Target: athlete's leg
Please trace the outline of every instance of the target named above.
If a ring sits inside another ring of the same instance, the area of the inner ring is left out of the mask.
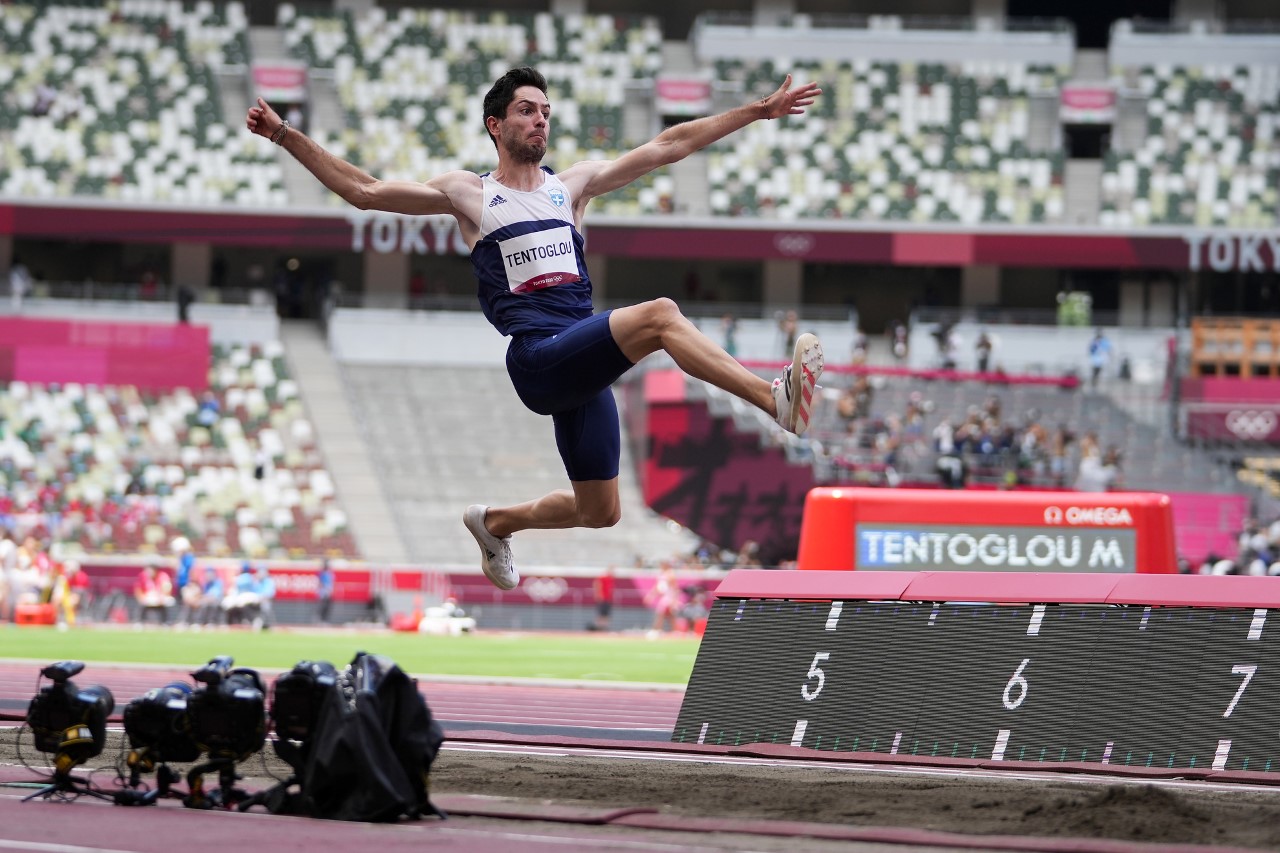
[[[664,298],[616,309],[609,315],[609,330],[623,355],[633,362],[659,350],[665,351],[685,373],[738,396],[769,414],[786,430],[801,436],[809,427],[809,413],[823,364],[822,346],[812,334],[805,334],[797,338],[791,366],[784,368],[780,377],[771,383],[748,370],[698,329],[671,299]]]
[[[573,481],[573,490],[556,490],[538,499],[507,507],[489,507],[485,520],[486,527],[494,536],[505,537],[522,530],[531,529],[603,528],[612,526],[617,523],[621,516],[618,479],[607,480]]]
[[[615,309],[610,315],[610,329],[622,353],[633,363],[656,351],[666,351],[684,372],[733,394],[776,417],[777,412],[770,381],[756,375],[744,367],[684,316],[674,301],[665,297],[631,306]]]
[[[612,391],[606,388],[582,405],[553,416],[557,446],[572,484],[572,490],[556,490],[537,499],[506,507],[489,507],[484,517],[485,529],[494,536],[504,538],[520,530],[529,529],[599,528],[613,526],[621,516],[618,477],[621,444],[618,414]]]

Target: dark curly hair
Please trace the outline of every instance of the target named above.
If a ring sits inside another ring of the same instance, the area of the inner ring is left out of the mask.
[[[489,117],[505,118],[506,112],[514,97],[517,89],[524,86],[534,86],[546,95],[548,86],[545,77],[538,71],[531,67],[526,66],[511,69],[496,81],[485,96],[483,102],[483,121],[486,134],[497,147],[497,139],[489,132],[487,121]]]

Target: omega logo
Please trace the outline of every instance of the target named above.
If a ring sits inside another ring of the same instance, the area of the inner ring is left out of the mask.
[[[1049,506],[1044,511],[1045,524],[1056,525],[1066,524],[1075,526],[1080,525],[1130,526],[1134,523],[1132,516],[1127,508],[1106,506],[1102,507],[1082,507],[1072,506],[1065,509],[1055,506]]]

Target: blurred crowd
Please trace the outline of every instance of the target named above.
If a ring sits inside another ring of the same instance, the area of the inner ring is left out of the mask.
[[[25,621],[71,626],[93,614],[104,621],[201,627],[243,624],[259,630],[271,627],[276,586],[267,566],[243,562],[239,568],[197,564],[189,540],[179,536],[171,543],[175,558],[170,569],[169,562],[152,555],[137,576],[128,595],[118,590],[104,594],[95,590],[76,559],[62,557],[48,539],[30,534],[19,539],[11,529],[0,532],[0,622]],[[320,575],[320,618],[326,619],[333,578],[326,568]]]
[[[74,625],[77,615],[89,596],[89,581],[78,562],[72,559],[59,559],[47,540],[34,535],[18,536],[6,529],[0,535],[0,622],[17,621],[19,608],[42,607],[52,610],[57,625]]]
[[[980,482],[1001,487],[1027,486],[1100,492],[1122,486],[1121,452],[1115,447],[1104,447],[1094,431],[1079,435],[1067,424],[1048,424],[1043,414],[1034,407],[1011,417],[1005,415],[1000,397],[990,393],[982,402],[969,405],[961,417],[937,416],[934,403],[918,390],[910,394],[902,411],[878,412],[873,407],[875,388],[870,376],[860,375],[837,397],[836,410],[843,432],[819,436],[821,452],[831,460],[836,478],[889,486],[935,481],[947,488],[963,488]]]
[[[1255,518],[1246,519],[1237,538],[1236,553],[1231,555],[1210,554],[1197,566],[1183,564],[1181,570],[1185,573],[1215,575],[1280,576],[1280,515],[1268,523]]]

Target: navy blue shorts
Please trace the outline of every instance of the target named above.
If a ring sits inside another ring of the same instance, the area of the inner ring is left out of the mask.
[[[570,481],[609,480],[618,476],[621,438],[618,413],[611,388],[612,383],[633,366],[619,348],[609,329],[610,312],[606,311],[578,322],[554,336],[542,338],[525,335],[511,340],[506,356],[507,368],[517,395],[529,409],[539,414],[552,416],[558,448]]]

